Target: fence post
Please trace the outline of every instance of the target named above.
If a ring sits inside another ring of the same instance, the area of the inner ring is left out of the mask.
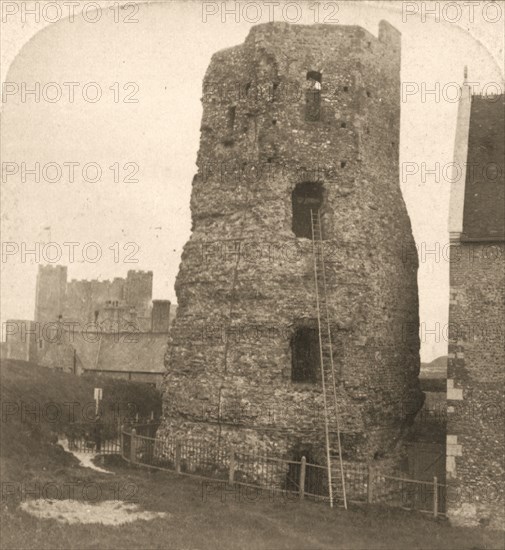
[[[433,512],[434,518],[437,518],[438,514],[438,487],[437,478],[438,477],[434,476],[433,481],[433,492],[434,490],[433,499]]]
[[[304,499],[305,488],[306,468],[306,457],[302,455],[301,461],[301,465],[299,483],[299,495],[300,501]]]
[[[175,467],[176,473],[180,473],[181,471],[181,444],[178,440],[176,443],[175,452]]]
[[[124,424],[120,424],[120,453],[124,458],[124,437],[123,432],[124,428]]]
[[[373,492],[372,488],[373,478],[373,472],[372,465],[368,463],[368,469],[367,490],[367,503],[371,504],[373,501]]]
[[[235,453],[233,445],[230,449],[229,460],[229,479],[228,481],[231,486],[234,482],[235,464]]]
[[[132,428],[131,432],[130,453],[130,459],[131,463],[135,463],[136,461],[136,446],[137,442],[136,437],[136,432],[135,428]]]

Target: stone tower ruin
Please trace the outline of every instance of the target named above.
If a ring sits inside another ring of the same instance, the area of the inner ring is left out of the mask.
[[[400,33],[383,20],[377,38],[359,26],[264,24],[252,28],[244,44],[214,53],[203,84],[203,113],[200,144],[191,198],[192,234],[184,249],[176,284],[178,308],[165,359],[164,411],[160,435],[193,437],[210,444],[232,444],[240,449],[290,459],[305,455],[309,461],[324,465],[325,444],[310,216],[311,209],[321,213],[323,240],[317,243],[317,253],[324,252],[344,460],[350,463],[395,460],[406,429],[423,402],[418,382],[419,363],[417,257],[409,219],[399,186]]]

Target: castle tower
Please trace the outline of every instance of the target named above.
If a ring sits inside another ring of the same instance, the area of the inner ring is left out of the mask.
[[[324,464],[324,429],[310,219],[310,209],[321,211],[327,281],[344,459],[350,462],[384,461],[397,456],[399,444],[412,416],[420,409],[422,398],[418,383],[419,363],[417,257],[411,227],[399,185],[400,34],[386,22],[380,22],[378,38],[357,26],[266,24],[252,28],[244,44],[214,54],[204,81],[201,138],[191,200],[193,229],[190,241],[185,246],[176,285],[178,308],[166,356],[163,435],[191,437],[289,459],[305,454],[310,461]]]
[[[125,294],[126,302],[129,306],[134,307],[139,311],[143,312],[150,308],[152,298],[153,280],[153,271],[143,271],[129,270],[127,274]]]
[[[55,266],[49,265],[45,266],[39,265],[36,283],[35,314],[34,320],[40,323],[51,322],[57,321],[60,315],[64,313],[66,293],[67,277],[67,267],[63,266]]]

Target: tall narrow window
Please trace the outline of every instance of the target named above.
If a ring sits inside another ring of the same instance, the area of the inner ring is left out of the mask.
[[[292,193],[292,230],[297,237],[312,238],[311,213],[315,216],[323,204],[323,187],[321,183],[304,182],[297,185]]]
[[[233,106],[228,108],[228,116],[227,123],[229,131],[234,129],[235,122],[236,108],[237,107]]]
[[[315,383],[317,380],[317,374],[320,367],[319,346],[318,334],[315,328],[308,327],[301,327],[296,330],[291,339],[292,367],[291,376],[292,382],[298,382]]]
[[[319,121],[321,113],[321,95],[322,73],[315,71],[308,71],[306,77],[308,82],[308,86],[306,90],[306,100],[305,119],[308,121]]]

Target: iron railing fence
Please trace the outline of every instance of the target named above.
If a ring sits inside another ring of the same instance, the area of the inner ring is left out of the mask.
[[[299,461],[281,459],[254,452],[247,453],[228,446],[190,439],[159,438],[137,434],[137,427],[141,433],[154,433],[153,424],[141,424],[134,427],[123,427],[121,437],[121,456],[130,463],[210,480],[217,480],[262,490],[279,491],[289,495],[297,495],[299,499],[308,498],[329,501],[328,471],[326,466],[307,463],[304,457]],[[429,513],[437,517],[445,514],[445,485],[438,483],[436,476],[432,482],[385,475],[373,466],[362,463],[344,463],[344,477],[347,499],[351,503],[376,503]],[[332,479],[334,500],[337,505],[343,505],[342,476],[336,463],[332,471]]]
[[[416,480],[404,477],[399,477],[377,474],[373,480],[374,502],[402,508],[409,510],[414,510],[425,513],[432,513],[436,516],[445,514],[446,490],[446,485],[438,483],[436,476],[432,481],[424,481]]]
[[[121,446],[120,443],[120,437],[121,427],[116,423],[77,422],[69,425],[64,428],[64,434],[68,441],[69,449],[73,451],[106,454],[119,454]]]
[[[138,424],[133,420],[127,420],[122,423],[111,421],[104,422],[98,421],[84,421],[71,423],[63,428],[63,433],[68,441],[69,449],[79,452],[84,452],[104,454],[121,454],[122,445],[121,440],[123,433],[134,426],[139,434],[155,437],[158,426],[160,421],[146,419]]]

